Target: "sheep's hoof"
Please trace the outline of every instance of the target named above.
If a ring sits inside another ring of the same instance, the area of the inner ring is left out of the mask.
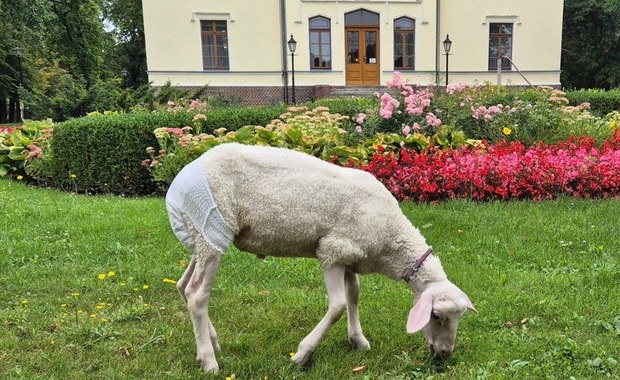
[[[213,360],[204,360],[200,358],[197,358],[197,362],[200,363],[201,366],[206,373],[218,374],[219,372],[219,367],[217,361]]]
[[[358,336],[349,338],[350,343],[355,347],[355,349],[362,351],[365,351],[370,349],[370,344],[368,340],[362,335]]]
[[[312,355],[312,352],[306,351],[298,351],[295,355],[291,357],[291,359],[296,365],[301,367],[305,365],[309,360]]]

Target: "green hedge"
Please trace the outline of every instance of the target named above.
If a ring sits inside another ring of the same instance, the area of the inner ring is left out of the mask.
[[[581,90],[567,91],[566,96],[569,100],[570,104],[575,106],[588,101],[591,105],[591,109],[597,116],[603,116],[611,112],[620,110],[620,89],[607,90],[595,89],[583,89]]]
[[[141,163],[147,156],[146,150],[148,146],[158,146],[152,130],[159,127],[182,127],[191,123],[193,113],[135,113],[128,114],[85,117],[72,120],[56,125],[51,143],[51,152],[42,160],[35,161],[30,171],[33,178],[45,184],[78,192],[108,193],[128,195],[144,195],[156,190],[148,171]]]
[[[265,125],[277,118],[286,111],[288,106],[282,104],[281,106],[259,107],[229,107],[210,110],[206,113],[207,118],[204,132],[209,133],[216,129],[223,128],[230,130],[236,130],[244,126],[251,125]]]

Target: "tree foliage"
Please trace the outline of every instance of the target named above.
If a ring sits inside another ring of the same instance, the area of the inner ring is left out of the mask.
[[[146,61],[141,0],[0,0],[0,123],[16,121],[17,108],[20,100],[34,117],[44,118],[50,117],[58,121],[83,115],[87,112],[124,109],[147,93]],[[20,61],[14,51],[15,46],[23,48],[23,56]],[[20,83],[19,63],[22,63],[23,83]]]
[[[620,0],[565,0],[563,28],[562,84],[568,88],[603,88],[607,89],[620,86]]]

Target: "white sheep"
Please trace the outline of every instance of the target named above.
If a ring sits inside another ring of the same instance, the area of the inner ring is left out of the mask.
[[[264,256],[317,258],[322,265],[328,296],[328,309],[322,320],[301,342],[292,360],[299,365],[306,363],[330,327],[339,319],[346,309],[348,313],[348,337],[356,348],[364,350],[370,347],[362,332],[358,311],[359,283],[357,274],[380,273],[395,280],[406,280],[415,294],[415,301],[406,325],[409,334],[422,330],[432,351],[444,357],[453,353],[457,326],[467,309],[475,310],[467,296],[448,280],[438,258],[431,255],[431,250],[420,233],[402,213],[396,200],[383,185],[370,174],[359,170],[339,167],[306,154],[280,148],[224,144],[212,149],[185,167],[171,184],[165,199],[172,228],[176,236],[193,254],[190,264],[177,285],[190,313],[197,345],[197,358],[205,371],[217,373],[219,369],[214,352],[220,349],[216,334],[208,314],[208,306],[212,285],[222,257],[231,242],[241,250]]]

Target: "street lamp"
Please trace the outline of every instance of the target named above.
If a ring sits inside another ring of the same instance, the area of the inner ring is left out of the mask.
[[[451,48],[452,42],[449,38],[449,34],[447,34],[446,38],[443,42],[444,49],[446,54],[446,88],[448,85],[448,75],[449,71],[448,69],[449,59],[449,55]]]
[[[23,49],[20,47],[16,47],[12,49],[14,53],[18,60],[19,80],[19,87],[21,88],[23,85],[23,72],[22,63]],[[23,112],[19,96],[19,88],[16,91],[16,105],[17,109],[15,114],[16,122],[22,122],[23,117],[22,116],[22,112]]]
[[[291,37],[288,41],[288,47],[291,54],[292,74],[292,103],[294,104],[296,103],[295,92],[295,77],[294,58],[294,54],[296,49],[297,43],[292,34],[291,33]]]

